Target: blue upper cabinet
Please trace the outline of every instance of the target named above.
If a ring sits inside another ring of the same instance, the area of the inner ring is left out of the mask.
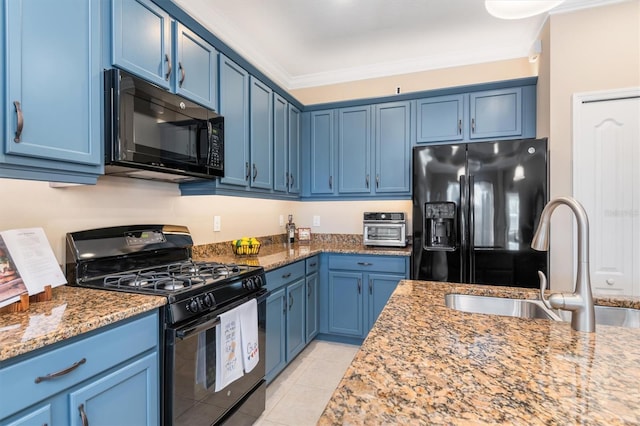
[[[294,194],[299,194],[301,190],[300,165],[301,123],[301,111],[289,103],[288,108],[288,163],[289,171],[288,175],[289,193]]]
[[[3,101],[2,126],[4,136],[0,153],[0,177],[6,177],[81,183],[95,183],[98,175],[103,173],[101,118],[102,114],[101,19],[100,1],[68,0],[45,2],[37,0],[6,0],[2,2],[3,40],[1,49],[2,63],[0,97]]]
[[[173,82],[176,92],[192,100],[217,111],[218,59],[218,52],[209,44],[193,32],[178,22],[174,22],[175,46],[174,50],[176,62]]]
[[[274,93],[273,100],[273,107],[274,121],[273,125],[274,133],[274,190],[283,192],[287,192],[289,185],[288,154],[288,103],[285,99]]]
[[[370,169],[371,161],[371,106],[344,108],[338,110],[338,142],[339,194],[351,194],[355,193],[366,194],[371,192],[371,173]]]
[[[317,111],[311,112],[308,118],[309,124],[309,151],[305,161],[310,161],[309,172],[309,192],[311,196],[326,195],[332,195],[336,194],[336,185],[334,185],[335,175],[335,150],[334,146],[335,136],[335,119],[333,110]]]
[[[250,78],[250,141],[251,171],[250,183],[251,187],[270,190],[273,186],[273,162],[272,158],[273,146],[273,117],[272,90],[256,78],[252,76]]]
[[[411,133],[410,129],[411,103],[407,101],[379,104],[375,106],[375,150],[374,154],[375,160],[375,174],[373,186],[373,191],[377,194],[397,194],[404,193],[409,194],[411,190]]]
[[[174,71],[173,66],[172,35],[172,19],[166,12],[149,0],[112,0],[112,63],[157,85],[167,89],[171,89],[171,76]]]
[[[464,102],[466,96],[461,94],[460,95],[440,96],[431,98],[423,99],[417,101],[417,143],[443,141],[454,141],[463,139]]]
[[[247,71],[223,55],[220,55],[220,112],[225,118],[225,176],[219,181],[223,184],[248,187],[250,175],[249,140],[249,75]]]
[[[522,135],[522,88],[511,88],[473,93],[470,94],[470,139],[492,138],[517,137]]]
[[[149,0],[112,0],[112,64],[139,76],[159,86],[178,93],[204,106],[217,110],[217,94],[218,76],[217,71],[218,53],[216,49],[182,24],[176,21],[166,12]]]

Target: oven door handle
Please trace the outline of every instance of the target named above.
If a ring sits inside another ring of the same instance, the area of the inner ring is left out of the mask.
[[[188,338],[190,336],[212,328],[218,325],[221,321],[219,316],[214,318],[196,326],[184,329],[178,330],[176,332],[176,336],[181,339]]]

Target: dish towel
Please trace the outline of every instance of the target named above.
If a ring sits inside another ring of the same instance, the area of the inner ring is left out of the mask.
[[[239,313],[241,329],[242,353],[242,360],[245,373],[251,372],[259,362],[258,329],[258,322],[257,303],[256,299],[252,299],[237,308],[240,312]]]
[[[243,367],[241,345],[240,311],[239,307],[220,314],[220,324],[216,326],[216,371],[215,392],[217,392],[239,378],[243,376]]]

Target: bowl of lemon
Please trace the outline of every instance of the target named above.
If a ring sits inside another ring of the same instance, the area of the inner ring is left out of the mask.
[[[252,237],[243,237],[243,238],[232,241],[232,249],[236,255],[258,255],[260,248],[260,242],[256,238]]]

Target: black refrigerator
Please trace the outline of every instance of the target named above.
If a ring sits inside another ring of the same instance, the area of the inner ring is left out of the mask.
[[[548,252],[534,251],[530,246],[541,213],[548,200],[548,165],[547,138],[493,141],[462,144],[432,145],[415,147],[413,151],[413,249],[411,261],[411,279],[499,285],[534,288],[539,286],[537,271],[548,272]]]

